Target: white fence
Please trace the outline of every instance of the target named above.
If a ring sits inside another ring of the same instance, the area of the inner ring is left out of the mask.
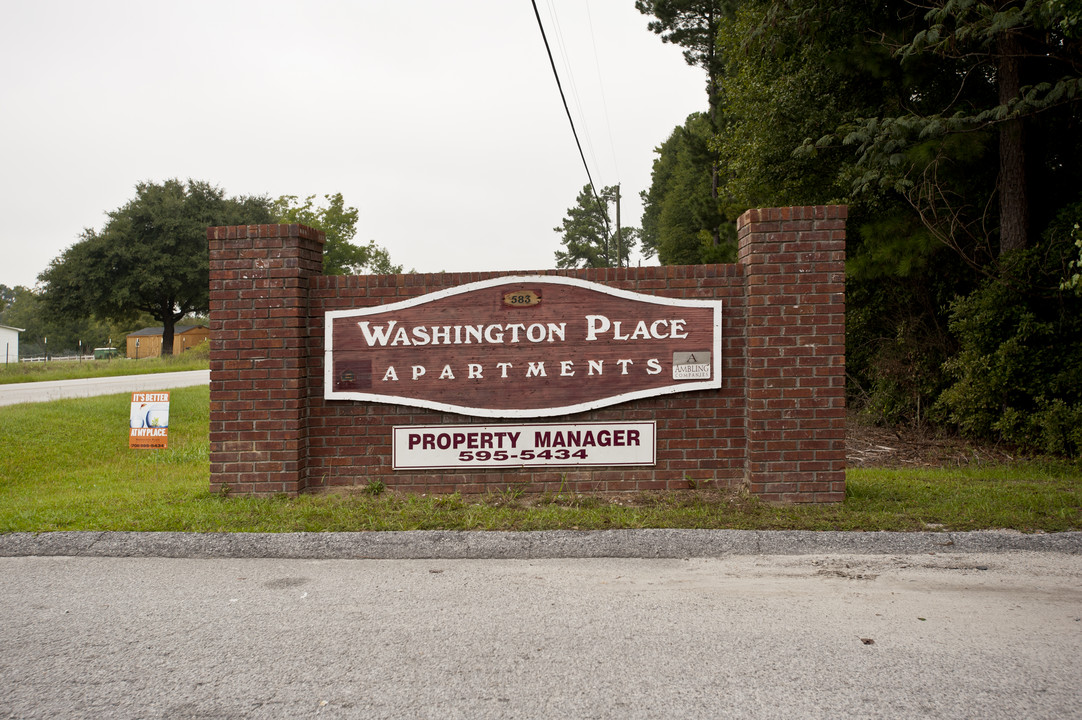
[[[90,360],[94,359],[93,355],[85,355],[81,356],[73,354],[71,355],[51,355],[45,356],[45,355],[21,358],[19,362],[35,362],[58,361],[69,361]]]

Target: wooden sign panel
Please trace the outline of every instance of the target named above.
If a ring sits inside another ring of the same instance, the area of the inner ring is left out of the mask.
[[[483,417],[542,417],[574,413],[652,396],[721,387],[721,301],[673,299],[624,291],[565,277],[525,276],[500,278],[464,285],[397,303],[372,308],[326,312],[325,398],[399,404]]]

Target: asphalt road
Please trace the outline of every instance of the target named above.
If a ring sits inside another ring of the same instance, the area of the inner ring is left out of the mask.
[[[777,533],[647,530],[588,533],[343,533],[309,534],[61,533],[0,535],[0,718],[958,718],[1082,718],[1082,533]],[[115,380],[138,383],[119,387],[76,381],[57,396],[38,386],[35,400],[181,387],[176,376],[149,375]]]
[[[69,398],[76,398],[129,392],[152,391],[209,384],[209,370],[190,371],[98,378],[87,378],[71,380],[6,384],[0,386],[0,406],[22,403],[41,402]]]
[[[1073,718],[1082,706],[1082,558],[1075,533],[1060,550],[983,549],[959,535],[921,534],[852,552],[824,552],[811,538],[781,554],[744,553],[685,558],[345,559],[262,557],[162,557],[171,538],[151,538],[149,557],[113,557],[135,538],[94,533],[98,540],[72,555],[25,554],[8,543],[0,561],[0,717],[33,718],[826,718]],[[670,551],[676,536],[646,535]],[[233,547],[258,547],[256,535]],[[23,551],[33,547],[28,538],[14,538]],[[64,534],[42,549],[61,549]],[[921,543],[939,537],[933,551]]]

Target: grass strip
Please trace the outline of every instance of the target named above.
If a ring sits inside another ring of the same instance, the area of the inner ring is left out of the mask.
[[[209,493],[208,388],[194,387],[172,391],[168,450],[129,450],[127,442],[128,394],[0,408],[0,532],[79,530],[226,532],[300,532],[446,529],[455,530],[520,530],[646,528],[699,528],[893,531],[1007,529],[1050,532],[1082,529],[1082,462],[1052,461],[920,470],[852,469],[847,473],[847,501],[829,506],[772,506],[737,490],[710,488],[662,493],[642,493],[610,497],[570,493],[528,496],[511,487],[479,496],[401,494],[382,490],[379,479],[353,493],[264,498],[225,496]]]
[[[4,384],[132,375],[209,369],[209,361],[206,353],[197,348],[179,355],[137,360],[120,358],[105,360],[86,359],[82,361],[72,360],[28,363],[24,362],[0,365],[0,384]]]

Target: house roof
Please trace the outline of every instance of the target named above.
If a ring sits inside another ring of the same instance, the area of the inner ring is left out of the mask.
[[[13,330],[17,332],[22,332],[26,329],[14,327],[12,326],[0,325],[0,329],[2,329]]]
[[[161,325],[157,327],[149,327],[138,330],[128,334],[128,337],[139,336],[161,336],[165,330]],[[197,329],[206,329],[206,326],[198,325],[194,326],[182,325],[177,325],[174,329],[174,335],[179,335]]]

